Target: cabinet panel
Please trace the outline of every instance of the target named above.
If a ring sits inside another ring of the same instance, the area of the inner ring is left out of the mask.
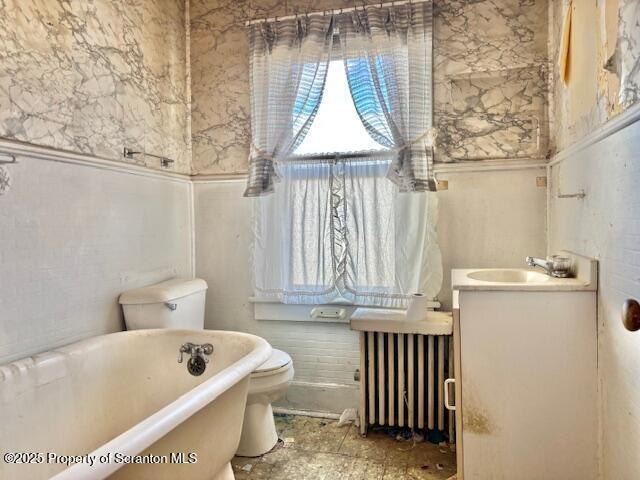
[[[459,298],[460,314],[460,391],[459,412],[462,418],[463,466],[465,480],[595,479],[597,475],[597,390],[596,313],[595,292],[514,292],[462,291]]]

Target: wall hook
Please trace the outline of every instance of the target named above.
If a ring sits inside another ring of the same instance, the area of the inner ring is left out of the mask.
[[[557,196],[557,198],[562,199],[574,198],[583,199],[587,196],[584,190],[580,190],[579,192],[571,194],[563,194],[558,191]]]
[[[0,164],[17,164],[16,156],[12,154],[4,153],[0,153]]]

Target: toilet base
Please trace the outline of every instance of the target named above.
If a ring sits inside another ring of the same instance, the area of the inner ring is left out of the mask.
[[[240,442],[236,455],[246,457],[256,457],[268,452],[277,444],[278,436],[276,431],[272,408],[270,403],[253,403],[246,406]]]

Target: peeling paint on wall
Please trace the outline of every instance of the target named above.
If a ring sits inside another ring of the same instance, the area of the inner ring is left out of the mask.
[[[571,78],[566,87],[561,82],[558,63],[563,13],[567,0],[550,3],[551,24],[550,31],[550,60],[552,68],[553,125],[551,143],[551,154],[560,151],[583,137],[613,117],[640,100],[640,30],[638,26],[640,19],[640,3],[636,0],[573,0],[574,18],[569,65]]]

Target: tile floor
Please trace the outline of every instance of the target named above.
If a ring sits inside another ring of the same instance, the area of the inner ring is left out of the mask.
[[[276,426],[282,441],[272,451],[258,458],[235,457],[232,462],[236,480],[424,480],[447,480],[456,473],[455,454],[448,445],[440,446],[425,442],[415,443],[411,440],[397,440],[385,430],[371,430],[365,438],[361,437],[355,425],[339,427],[336,421],[299,416],[277,415]]]

